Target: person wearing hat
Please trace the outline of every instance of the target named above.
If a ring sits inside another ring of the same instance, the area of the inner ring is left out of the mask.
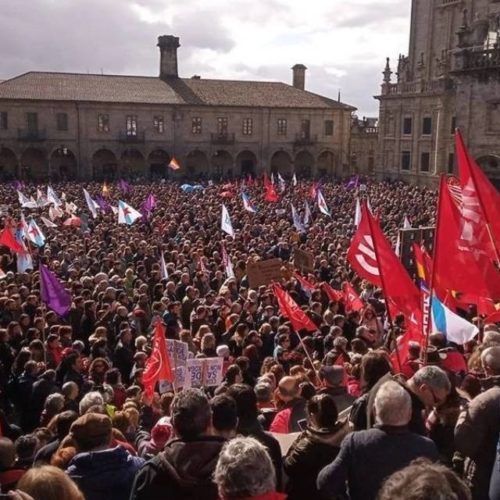
[[[85,496],[86,500],[120,500],[129,497],[135,475],[145,462],[143,458],[131,456],[122,446],[111,447],[112,435],[112,423],[110,418],[106,415],[95,413],[87,413],[73,422],[70,429],[70,435],[76,444],[77,453],[70,462],[66,472],[77,484]]]
[[[335,365],[330,366],[322,366],[319,372],[319,376],[322,386],[322,387],[318,392],[318,394],[329,394],[333,399],[339,413],[345,410],[351,406],[355,399],[356,398],[348,394],[346,384],[347,378],[345,370],[343,366]]]

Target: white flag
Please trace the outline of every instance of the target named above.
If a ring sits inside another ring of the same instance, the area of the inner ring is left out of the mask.
[[[18,191],[17,192],[20,205],[21,203],[22,208],[31,208],[29,209],[37,208],[38,205],[37,205],[36,201],[28,199],[22,192]]]
[[[47,200],[50,202],[54,203],[55,206],[59,207],[62,203],[57,195],[50,185],[47,188]]]
[[[311,211],[309,205],[307,201],[305,201],[304,215],[304,219],[303,222],[304,226],[308,226],[310,224],[312,217]]]
[[[404,218],[403,229],[411,229],[412,227],[410,222],[406,214]]]
[[[361,206],[359,198],[356,198],[355,214],[354,219],[354,223],[356,227],[358,227],[361,220]]]
[[[294,173],[292,178],[292,182],[293,186],[297,186],[297,178],[295,173]]]
[[[52,228],[57,227],[57,224],[53,223],[52,221],[48,219],[43,216],[41,216],[41,219],[44,224],[47,228]]]
[[[89,210],[94,218],[98,217],[97,216],[97,210],[100,206],[92,199],[90,195],[86,189],[83,189],[86,202]]]
[[[231,221],[228,210],[224,204],[222,204],[222,209],[221,228],[222,230],[234,238],[235,236],[234,230]]]
[[[301,221],[300,217],[295,208],[291,203],[292,218],[295,229],[299,232],[304,232],[305,230],[304,226]]]
[[[168,272],[165,261],[163,252],[161,252],[161,256],[160,263],[161,273],[162,279],[168,279],[169,277]]]

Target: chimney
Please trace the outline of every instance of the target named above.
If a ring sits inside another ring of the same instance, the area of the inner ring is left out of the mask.
[[[160,78],[178,78],[177,50],[180,45],[179,38],[171,35],[158,36],[158,42],[157,46],[160,48]]]
[[[305,71],[308,69],[302,64],[297,64],[292,67],[293,73],[293,86],[296,88],[300,90],[304,90],[305,88]]]

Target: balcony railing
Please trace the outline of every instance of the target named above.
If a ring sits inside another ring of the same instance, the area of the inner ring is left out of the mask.
[[[231,145],[235,143],[235,134],[233,133],[223,133],[225,134],[212,133],[211,136],[211,143],[215,145]]]
[[[295,135],[297,136],[296,137],[294,142],[294,146],[298,147],[303,146],[309,146],[313,145],[317,143],[317,135],[304,134],[300,133]]]
[[[23,141],[32,142],[36,142],[45,141],[47,138],[47,134],[45,129],[18,129],[18,140]]]
[[[434,80],[424,81],[407,82],[386,84],[382,85],[382,95],[394,95],[417,94],[432,94],[441,93],[446,90],[451,89],[453,84],[451,80],[447,78]]]
[[[455,72],[489,72],[493,70],[496,71],[500,70],[500,48],[479,49],[464,49],[456,54],[455,67],[453,68]]]
[[[130,144],[144,143],[145,141],[145,133],[144,131],[135,133],[135,134],[125,131],[119,133],[119,142]]]

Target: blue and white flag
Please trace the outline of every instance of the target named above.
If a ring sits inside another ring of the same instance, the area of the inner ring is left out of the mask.
[[[229,235],[233,237],[234,239],[235,235],[234,230],[231,221],[228,210],[224,204],[222,204],[221,229]]]
[[[138,219],[142,217],[142,214],[126,203],[120,200],[119,199],[118,208],[118,224],[124,224],[131,225]]]
[[[251,204],[250,200],[247,195],[243,192],[241,192],[241,195],[243,203],[244,208],[249,212],[254,213],[256,213],[256,211],[255,207]]]
[[[444,334],[446,337],[448,342],[453,342],[459,345],[463,345],[471,340],[477,335],[479,331],[477,327],[452,311],[445,306],[437,297],[433,296],[432,299],[431,311],[432,331],[436,333],[438,332]]]
[[[282,174],[278,173],[278,179],[280,187],[280,192],[284,192],[286,188],[286,183],[284,179],[281,175]]]
[[[303,225],[307,227],[310,223],[312,219],[312,216],[310,208],[308,203],[306,199],[305,204],[304,210],[304,214]]]
[[[300,219],[300,217],[295,208],[293,204],[291,204],[292,217],[294,226],[297,231],[300,232],[305,232],[305,228],[303,224]]]
[[[48,202],[52,202],[57,207],[63,204],[51,186],[47,186],[47,200]]]
[[[28,225],[27,235],[28,239],[38,247],[42,247],[45,243],[46,239],[44,235],[36,223],[34,219],[31,219]]]
[[[325,200],[323,196],[321,191],[318,189],[317,194],[317,199],[318,207],[321,213],[325,215],[329,216],[331,215],[328,208]]]
[[[37,203],[32,198],[31,200],[26,197],[22,192],[18,191],[17,192],[19,203],[20,203],[22,208],[28,208],[33,209],[38,207]]]
[[[87,190],[84,188],[83,190],[86,202],[89,210],[94,218],[98,217],[97,216],[97,210],[99,207],[98,203],[94,200],[91,197]]]

